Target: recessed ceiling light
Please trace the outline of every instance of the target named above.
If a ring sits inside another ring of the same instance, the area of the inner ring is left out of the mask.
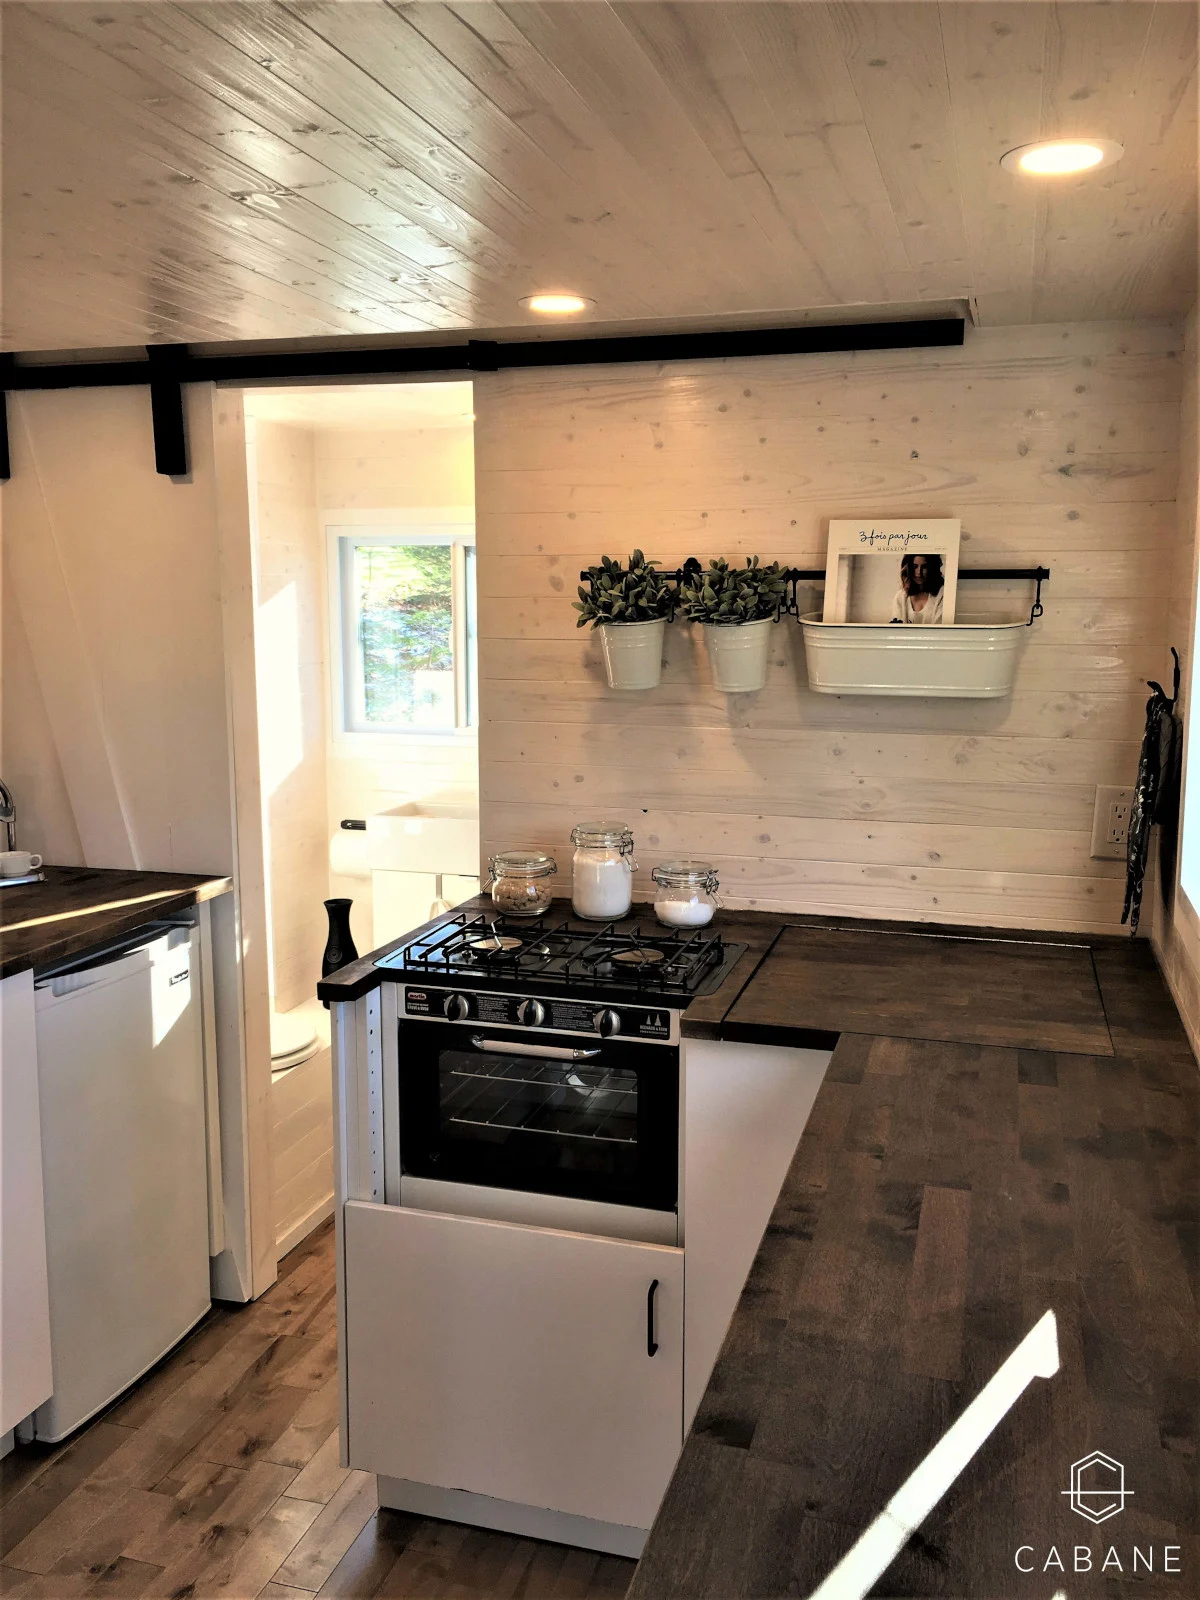
[[[571,292],[561,291],[546,291],[527,297],[520,302],[525,308],[535,313],[545,315],[568,315],[577,314],[589,308],[594,302],[587,298]]]
[[[1114,163],[1124,154],[1123,146],[1112,140],[1100,138],[1079,138],[1042,141],[1018,147],[1006,153],[1001,159],[1001,164],[1006,170],[1027,176],[1063,176],[1096,170]]]

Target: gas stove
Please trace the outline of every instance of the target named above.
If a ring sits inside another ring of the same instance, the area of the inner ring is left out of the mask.
[[[381,973],[404,982],[420,981],[476,991],[508,991],[592,1000],[643,1001],[681,1010],[692,998],[716,990],[747,946],[728,942],[712,929],[643,932],[636,917],[594,926],[544,918],[535,923],[491,914],[457,913],[438,922],[375,963]]]

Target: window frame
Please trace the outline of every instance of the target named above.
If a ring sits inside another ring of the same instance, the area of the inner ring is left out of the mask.
[[[478,610],[469,593],[467,548],[475,549],[475,526],[472,508],[422,509],[417,511],[391,510],[324,511],[321,516],[327,551],[328,672],[332,741],[358,748],[395,748],[397,743],[457,744],[477,738],[477,724],[467,720],[477,708],[478,690],[472,679],[472,666],[477,670],[477,636],[474,662],[468,655],[468,629]],[[455,670],[455,726],[374,727],[354,719],[349,705],[351,652],[355,647],[353,586],[346,583],[346,557],[351,547],[342,540],[356,543],[446,545],[452,549],[452,605]]]

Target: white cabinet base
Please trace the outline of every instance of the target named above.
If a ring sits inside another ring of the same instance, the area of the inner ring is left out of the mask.
[[[381,1476],[377,1479],[379,1505],[415,1514],[577,1547],[634,1558],[640,1558],[649,1530],[496,1499],[488,1496]]]
[[[350,1466],[382,1475],[600,1522],[649,1529],[678,1457],[683,1435],[683,1252],[675,1248],[350,1201],[343,1207],[347,1391],[347,1452]],[[654,1283],[654,1351],[648,1348],[648,1298]]]

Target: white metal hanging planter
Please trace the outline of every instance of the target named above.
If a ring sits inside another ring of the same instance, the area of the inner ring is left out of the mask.
[[[957,624],[920,628],[871,623],[823,622],[815,615],[801,618],[809,685],[816,692],[825,694],[951,698],[1001,698],[1011,693],[1027,624],[1023,622]]]
[[[606,622],[599,627],[609,688],[625,690],[644,690],[657,687],[660,681],[666,617],[639,622]]]
[[[745,693],[759,691],[765,686],[770,642],[770,629],[776,624],[773,617],[735,624],[701,624],[714,686],[717,690],[728,693]]]

